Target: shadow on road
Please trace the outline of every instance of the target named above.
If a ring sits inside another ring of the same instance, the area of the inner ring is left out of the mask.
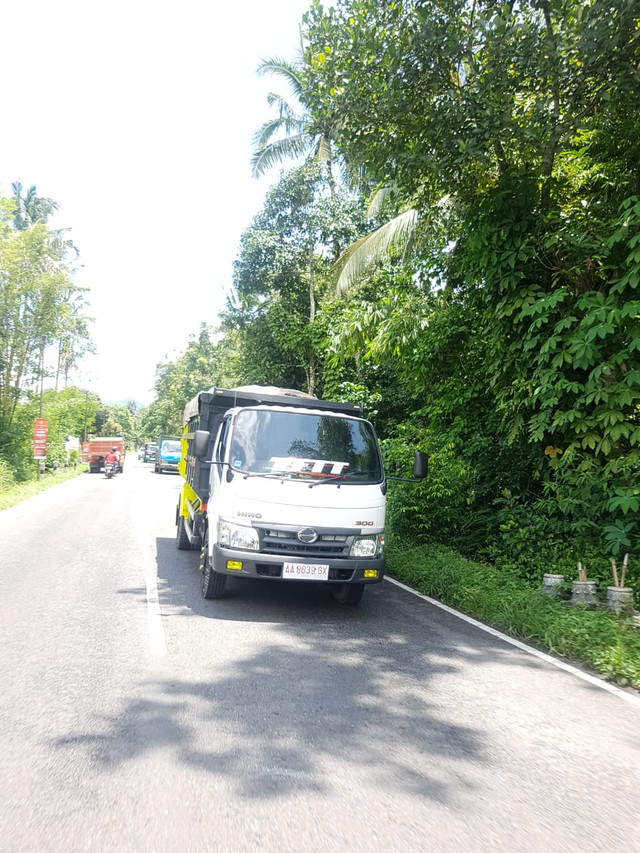
[[[367,787],[449,803],[471,788],[470,767],[490,762],[483,720],[471,727],[459,721],[433,703],[431,686],[438,680],[438,695],[456,690],[459,678],[443,689],[442,681],[456,674],[463,664],[482,664],[506,653],[492,637],[478,647],[453,630],[431,624],[415,602],[385,583],[368,589],[359,609],[337,605],[324,585],[231,581],[226,599],[208,602],[200,597],[197,553],[176,551],[174,539],[157,539],[158,585],[165,624],[176,617],[193,616],[208,619],[189,635],[194,650],[181,648],[183,667],[171,664],[171,648],[159,676],[132,686],[129,699],[117,715],[93,721],[86,731],[55,740],[57,748],[87,750],[88,760],[109,769],[161,750],[177,761],[218,778],[239,797],[266,799],[334,789],[345,774],[359,785],[364,797]],[[143,590],[129,589],[121,593],[143,595]]]

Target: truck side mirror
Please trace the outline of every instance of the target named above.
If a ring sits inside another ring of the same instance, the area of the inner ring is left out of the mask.
[[[205,430],[196,430],[193,442],[193,455],[197,458],[202,459],[207,456],[210,439],[210,432]]]
[[[415,455],[413,471],[413,475],[415,479],[420,480],[424,479],[427,475],[428,469],[428,457],[426,453],[420,451],[416,451]]]

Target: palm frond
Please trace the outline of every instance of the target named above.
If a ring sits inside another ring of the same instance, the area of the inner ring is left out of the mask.
[[[303,92],[303,86],[299,69],[291,63],[278,57],[274,57],[261,60],[257,70],[258,77],[267,74],[271,74],[281,77],[287,81],[296,97],[300,99]]]
[[[395,246],[406,245],[411,239],[418,220],[418,212],[411,208],[353,243],[345,250],[335,265],[336,281],[336,291],[337,295],[343,295]]]
[[[299,136],[304,135],[307,123],[299,119],[290,119],[283,120],[278,118],[265,122],[254,134],[252,139],[254,149],[261,149],[272,143],[273,138],[283,132],[286,136]]]
[[[256,151],[251,159],[251,172],[253,177],[258,178],[267,171],[287,159],[296,159],[309,153],[312,141],[306,133],[275,141]]]
[[[366,211],[366,215],[367,219],[372,219],[379,215],[385,204],[394,193],[397,193],[397,186],[394,181],[380,185],[371,195]]]
[[[296,114],[292,106],[279,94],[271,92],[267,96],[268,106],[277,108],[280,119],[291,119],[296,118],[301,121],[301,116]]]

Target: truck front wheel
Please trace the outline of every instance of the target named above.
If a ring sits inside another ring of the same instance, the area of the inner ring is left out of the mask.
[[[202,596],[206,599],[220,599],[223,595],[225,590],[227,577],[222,574],[214,572],[211,565],[211,561],[208,552],[208,532],[204,538],[203,547],[201,553],[201,570],[202,574],[201,581],[201,588]]]
[[[332,585],[331,591],[335,600],[342,604],[354,606],[358,604],[361,600],[364,592],[365,584],[354,584],[344,583],[346,584]]]

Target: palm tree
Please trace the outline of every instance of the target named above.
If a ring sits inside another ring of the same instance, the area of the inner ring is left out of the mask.
[[[19,231],[24,231],[38,224],[46,224],[50,216],[59,209],[59,204],[52,199],[38,196],[36,186],[32,184],[23,195],[23,185],[19,182],[13,182],[12,187],[15,204],[14,223],[14,228]],[[64,265],[71,254],[78,258],[79,252],[72,241],[68,236],[70,228],[50,230],[51,262],[54,266]]]
[[[303,156],[326,164],[327,177],[332,197],[336,194],[333,172],[333,145],[338,135],[338,122],[316,120],[309,113],[297,111],[281,94],[269,93],[268,105],[277,109],[276,117],[264,123],[254,135],[255,151],[251,161],[253,177],[258,178],[270,169],[288,159],[296,159]],[[401,249],[405,258],[411,250],[419,223],[418,212],[408,206],[403,212],[352,244],[341,255],[335,254],[336,292],[342,296],[391,251]],[[262,61],[258,68],[258,75],[273,74],[285,80],[300,105],[304,102],[304,70],[301,60],[291,63],[277,57]],[[368,219],[377,217],[387,201],[398,189],[391,183],[385,183],[373,192],[367,211]],[[344,175],[354,183],[359,183],[355,168],[350,168],[342,161]]]
[[[19,181],[12,183],[12,188],[16,207],[14,217],[14,228],[19,231],[24,231],[36,224],[46,223],[50,215],[59,209],[59,204],[52,199],[38,196],[35,184],[30,186],[23,196],[23,185]]]
[[[281,94],[269,93],[268,98],[269,106],[277,109],[276,117],[264,123],[254,135],[255,151],[251,161],[252,175],[257,178],[270,169],[288,159],[297,159],[304,156],[326,164],[327,178],[332,196],[336,193],[332,167],[333,159],[333,143],[337,135],[337,129],[329,120],[323,121],[314,120],[309,113],[297,111]],[[272,74],[281,78],[287,83],[299,105],[304,104],[304,69],[301,61],[292,64],[278,57],[262,61],[258,68],[258,75]]]

